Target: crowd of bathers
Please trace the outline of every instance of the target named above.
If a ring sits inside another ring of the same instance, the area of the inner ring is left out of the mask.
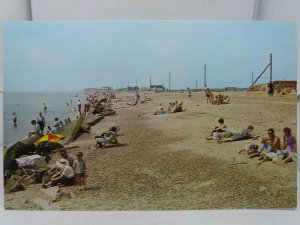
[[[208,88],[205,88],[205,95],[207,99],[207,103],[213,104],[214,105],[218,105],[225,104],[229,103],[230,99],[228,95],[225,95],[219,94],[215,96],[214,95],[212,91]]]
[[[283,142],[281,142],[280,138],[275,135],[275,131],[272,127],[267,130],[267,136],[262,138],[260,142],[260,146],[256,144],[250,144],[248,148],[240,151],[240,153],[244,151],[249,155],[249,158],[259,157],[260,163],[270,160],[274,162],[282,163],[286,163],[298,160],[297,159],[296,138],[292,135],[292,131],[288,126],[283,129]],[[227,142],[231,142],[249,139],[255,140],[260,137],[253,134],[254,126],[250,125],[243,129],[241,133],[232,133],[227,127],[223,118],[220,118],[218,121],[219,125],[214,127],[210,134],[205,138],[208,140],[214,140],[219,143]]]
[[[182,112],[186,110],[187,109],[183,109],[183,102],[181,102],[179,103],[176,99],[176,101],[172,103],[173,102],[169,103],[168,109],[167,107],[167,110],[165,110],[162,103],[160,105],[158,110],[157,108],[154,112],[154,115],[162,115],[168,113],[173,113]]]

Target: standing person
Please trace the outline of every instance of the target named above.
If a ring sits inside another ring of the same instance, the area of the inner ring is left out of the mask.
[[[37,117],[37,122],[39,125],[42,132],[43,133],[45,125],[46,125],[45,117],[42,115],[42,112],[40,112],[38,118]]]
[[[87,173],[85,161],[81,158],[83,158],[83,153],[80,151],[76,153],[76,158],[77,158],[74,162],[73,166],[75,174],[75,183],[80,186],[85,185],[86,183],[86,179],[85,181],[86,175],[86,171]]]
[[[47,111],[47,106],[44,102],[44,113],[48,112]]]
[[[277,83],[275,89],[276,89],[276,93],[279,94],[281,93],[281,88],[279,83]]]
[[[188,88],[187,87],[188,93],[188,97],[191,97],[192,94],[190,89]]]
[[[210,100],[210,103],[213,104],[214,104],[214,96],[212,92],[210,90],[210,96],[209,94],[210,98],[209,96]]]
[[[90,103],[87,97],[84,105],[84,113],[86,116],[88,112],[90,107]]]
[[[81,103],[80,98],[77,103],[78,110],[80,115],[81,115]]]
[[[13,125],[16,126],[17,126],[17,117],[16,113],[13,113]]]
[[[274,84],[270,83],[268,85],[268,93],[269,97],[272,97],[274,92],[273,85]]]
[[[211,93],[209,87],[208,89],[205,85],[205,95],[207,99],[207,104],[209,102]]]

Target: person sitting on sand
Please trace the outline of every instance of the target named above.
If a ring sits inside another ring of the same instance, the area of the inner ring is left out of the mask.
[[[283,152],[283,160],[288,157],[291,153],[296,151],[296,143],[297,143],[296,139],[291,133],[291,129],[289,127],[285,127],[283,130],[284,134],[283,138],[283,142],[282,149],[284,149]]]
[[[173,104],[171,103],[169,103],[169,108],[168,106],[167,112],[170,113],[173,107]]]
[[[28,133],[28,137],[30,137],[34,135],[41,135],[42,133],[41,129],[39,125],[36,121],[37,120],[32,120],[31,123],[34,127],[34,129],[30,132]]]
[[[65,159],[60,159],[58,162],[58,163],[62,169],[63,170],[59,173],[57,173],[52,176],[51,175],[51,180],[47,183],[42,186],[45,188],[47,188],[48,186],[52,186],[51,187],[59,185],[59,184],[65,186],[70,186],[75,184],[75,174],[73,168],[70,166],[69,165],[67,160]]]
[[[228,138],[221,138],[217,141],[219,142],[217,143],[230,142],[236,141],[249,139],[253,138],[257,138],[259,136],[254,136],[252,132],[253,132],[254,128],[252,125],[249,125],[247,128],[243,129],[241,133],[233,134],[233,136]]]
[[[227,132],[228,130],[227,126],[225,125],[224,120],[225,119],[221,118],[217,121],[219,122],[219,126],[216,126],[212,131],[210,135],[211,136],[206,137],[207,140],[216,140],[220,138],[222,132]]]
[[[229,103],[230,99],[228,95],[225,95],[224,98],[223,103]]]
[[[55,117],[57,118],[54,118],[54,123],[49,133],[55,133],[61,129],[61,125],[59,121],[59,118]]]
[[[163,106],[161,103],[160,106],[158,110],[155,110],[154,115],[162,115],[166,113],[164,110]]]
[[[281,147],[280,140],[280,138],[274,135],[275,132],[273,128],[269,128],[268,131],[268,137],[264,137],[261,142],[262,144],[259,148],[257,152],[251,155],[250,154],[250,158],[252,158],[260,155],[264,149],[266,149],[266,153],[270,153],[272,152],[276,153],[278,149],[279,151]]]
[[[223,95],[220,94],[216,97],[218,97],[217,100],[217,105],[221,105],[223,102]]]

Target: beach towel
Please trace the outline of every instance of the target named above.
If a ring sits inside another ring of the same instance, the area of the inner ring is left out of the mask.
[[[35,154],[36,155],[25,156],[27,157],[17,158],[16,160],[18,164],[19,167],[32,166],[39,164],[41,162],[45,161],[45,157],[43,157],[39,155]]]

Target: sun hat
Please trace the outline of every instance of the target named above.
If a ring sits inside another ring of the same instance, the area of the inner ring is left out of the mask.
[[[60,161],[57,162],[57,165],[61,168],[65,167],[65,166],[69,165],[68,161],[65,159],[62,158],[58,160]]]

